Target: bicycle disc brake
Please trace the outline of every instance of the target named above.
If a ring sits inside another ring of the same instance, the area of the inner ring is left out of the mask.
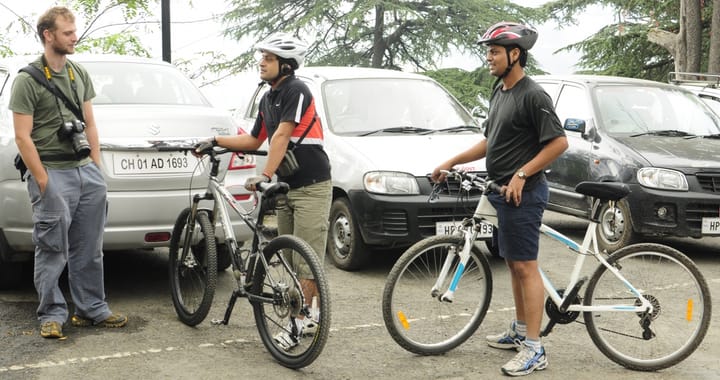
[[[282,284],[277,284],[274,288],[276,302],[274,304],[274,308],[275,312],[281,319],[292,315],[294,316],[299,315],[301,309],[303,305],[302,299],[302,295],[296,287],[290,288],[286,285]]]

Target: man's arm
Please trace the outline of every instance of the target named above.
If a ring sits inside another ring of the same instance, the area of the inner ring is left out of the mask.
[[[518,169],[524,171],[528,177],[542,170],[549,165],[563,153],[567,149],[568,145],[566,136],[559,136],[549,141],[535,157]],[[516,206],[519,206],[523,189],[525,184],[525,179],[518,178],[518,175],[513,175],[505,189],[504,194],[508,202],[513,201]]]
[[[263,170],[263,174],[271,178],[279,166],[283,159],[289,143],[291,135],[296,125],[294,122],[288,121],[284,121],[279,124],[278,128],[273,135],[269,148],[268,157],[265,168]]]
[[[487,152],[487,139],[482,139],[481,141],[453,157],[437,167],[431,174],[431,178],[435,183],[444,180],[445,176],[440,170],[449,170],[456,165],[469,162],[480,159],[485,157]]]
[[[38,152],[31,136],[33,125],[33,116],[28,114],[24,114],[13,112],[13,120],[15,135],[15,142],[26,166],[39,185],[41,192],[44,192],[48,179],[47,173],[41,162]]]
[[[85,101],[82,106],[83,115],[85,120],[85,133],[91,148],[90,156],[99,168],[101,166],[101,156],[98,131],[94,117],[93,107],[91,101]]]

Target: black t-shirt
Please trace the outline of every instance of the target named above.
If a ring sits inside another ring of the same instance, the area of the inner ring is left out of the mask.
[[[502,90],[502,85],[498,86],[493,92],[491,97],[488,118],[485,122],[485,135],[488,140],[487,144],[486,163],[489,177],[501,184],[506,184],[514,174],[518,170],[538,154],[542,149],[545,143],[557,137],[566,135],[555,112],[550,96],[535,82],[526,75],[509,90]],[[544,176],[544,172],[540,171],[527,179],[526,188],[531,188]]]
[[[266,139],[270,140],[281,122],[294,122],[296,126],[292,133],[288,149],[293,149],[300,168],[295,174],[287,177],[279,177],[280,180],[289,184],[291,188],[296,188],[331,179],[329,158],[323,148],[323,134],[321,121],[316,112],[314,99],[306,84],[294,76],[289,76],[280,83],[277,88],[269,90],[260,101],[259,110],[251,135],[263,141]],[[294,145],[309,127],[310,129],[299,145]]]

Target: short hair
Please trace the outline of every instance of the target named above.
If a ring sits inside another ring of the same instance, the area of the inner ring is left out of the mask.
[[[37,24],[37,32],[40,40],[44,46],[45,42],[45,39],[43,34],[45,30],[49,30],[49,31],[53,32],[57,29],[56,21],[58,17],[62,16],[67,20],[71,22],[75,22],[75,17],[71,11],[66,7],[60,6],[56,6],[49,9],[43,14],[40,17]]]

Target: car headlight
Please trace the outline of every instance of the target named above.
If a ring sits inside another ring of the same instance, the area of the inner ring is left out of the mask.
[[[647,187],[665,190],[686,191],[688,190],[688,185],[686,177],[683,173],[673,170],[658,168],[642,168],[637,173],[638,182],[642,185]]]
[[[364,186],[366,191],[374,193],[397,195],[414,195],[419,194],[419,187],[415,177],[407,173],[386,171],[376,171],[374,172],[369,172],[364,175]]]

